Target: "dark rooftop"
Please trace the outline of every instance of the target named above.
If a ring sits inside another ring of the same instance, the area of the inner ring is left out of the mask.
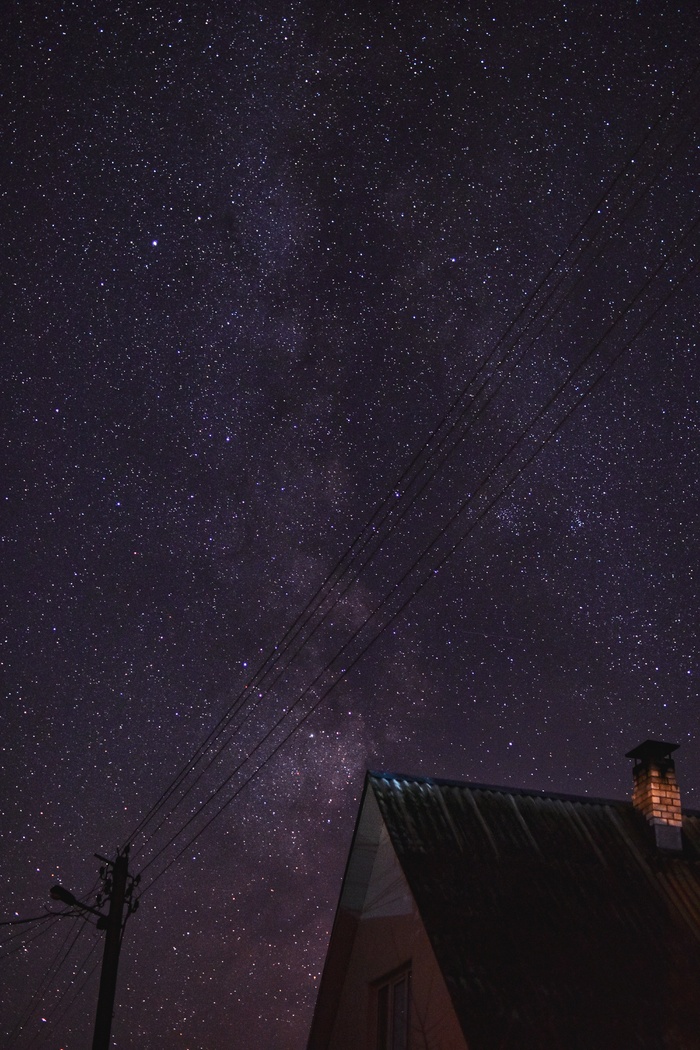
[[[482,1050],[571,1050],[597,1048],[700,1048],[700,814],[684,812],[682,854],[665,854],[657,849],[652,829],[631,803],[373,772],[367,777],[427,930],[469,1044]]]

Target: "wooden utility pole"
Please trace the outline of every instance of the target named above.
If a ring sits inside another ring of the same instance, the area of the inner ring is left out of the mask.
[[[111,862],[111,880],[110,905],[106,923],[106,935],[98,997],[92,1050],[109,1050],[111,1028],[114,1006],[119,957],[123,926],[123,916],[128,876],[128,847]]]

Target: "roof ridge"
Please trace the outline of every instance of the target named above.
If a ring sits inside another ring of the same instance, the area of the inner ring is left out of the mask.
[[[368,777],[384,780],[401,780],[421,784],[469,789],[494,792],[507,795],[528,796],[564,801],[572,801],[590,804],[622,806],[633,806],[630,799],[613,799],[587,795],[580,795],[534,788],[515,787],[504,785],[495,785],[478,782],[386,771],[368,770]],[[693,813],[694,811],[684,809],[684,812]]]
[[[596,805],[607,805],[627,807],[633,807],[632,799],[615,799],[591,795],[581,795],[535,788],[517,787],[431,776],[425,776],[392,771],[367,770],[367,776],[384,780],[401,780],[423,784],[494,792],[514,796],[527,796]],[[700,818],[700,808],[682,806],[683,816]]]

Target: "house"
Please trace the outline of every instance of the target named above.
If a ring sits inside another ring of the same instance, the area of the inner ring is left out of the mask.
[[[700,812],[682,811],[672,755],[677,745],[649,741],[632,750],[634,787],[632,803],[383,773],[368,773],[309,1037],[308,1050],[666,1050],[700,1050]]]

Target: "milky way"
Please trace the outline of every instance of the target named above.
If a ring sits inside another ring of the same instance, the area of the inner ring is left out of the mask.
[[[685,804],[700,804],[696,637],[698,360],[696,350],[698,8],[695,3],[529,1],[426,4],[52,4],[28,0],[5,11],[3,51],[8,72],[3,327],[5,343],[4,669],[1,918],[40,916],[56,881],[93,902],[99,861],[130,841],[142,902],[126,926],[112,1045],[197,1050],[303,1048],[366,767],[623,798],[632,779],[623,753],[649,736],[681,743],[677,766]],[[2,1044],[79,1049],[91,1040],[103,934],[79,918],[0,928]],[[203,759],[138,834],[136,828],[191,757]],[[324,605],[298,618],[323,586]]]

